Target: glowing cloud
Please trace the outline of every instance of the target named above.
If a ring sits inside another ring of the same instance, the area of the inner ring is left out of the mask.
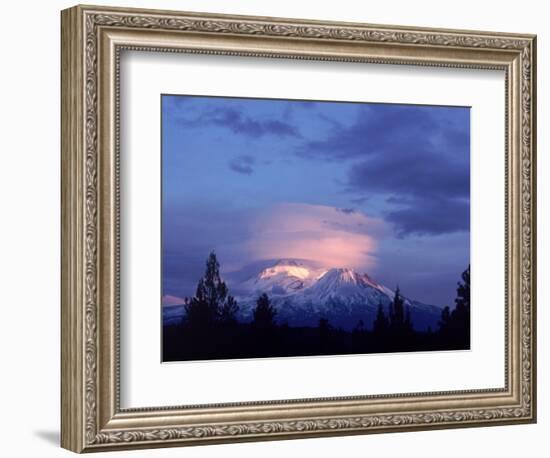
[[[258,259],[289,258],[306,259],[316,261],[327,267],[346,267],[368,269],[374,266],[377,240],[385,231],[385,225],[382,220],[371,218],[360,212],[343,211],[334,207],[296,203],[282,203],[274,206],[257,214],[250,224],[251,239],[246,242],[245,248],[252,257]]]

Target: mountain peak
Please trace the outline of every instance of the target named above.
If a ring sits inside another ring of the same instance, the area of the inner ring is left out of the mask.
[[[328,318],[333,326],[351,329],[362,319],[367,327],[371,327],[380,303],[387,309],[395,296],[394,291],[375,281],[368,274],[344,267],[322,267],[319,263],[303,259],[282,258],[275,260],[268,260],[248,271],[246,277],[228,285],[239,305],[239,320],[250,321],[259,296],[264,293],[268,295],[272,304],[276,308],[278,319],[293,326],[318,326],[319,317]],[[442,310],[438,307],[421,303],[404,297],[406,305],[410,307],[413,325],[417,329],[436,328]],[[183,298],[164,296],[163,305],[175,305],[175,307],[164,307],[164,320],[172,320],[170,313],[184,313]]]
[[[259,279],[265,279],[270,278],[276,276],[286,276],[295,277],[300,279],[304,279],[308,278],[310,273],[307,268],[295,262],[291,263],[282,262],[278,262],[272,266],[262,270],[259,275]]]
[[[241,284],[242,289],[247,290],[255,295],[262,292],[272,295],[284,295],[293,293],[309,285],[312,275],[310,269],[298,261],[290,259],[279,259],[270,266],[263,269],[256,275],[250,278]]]
[[[324,273],[318,280],[327,283],[354,284],[358,284],[362,283],[362,276],[358,273],[352,269],[348,268],[331,268]]]

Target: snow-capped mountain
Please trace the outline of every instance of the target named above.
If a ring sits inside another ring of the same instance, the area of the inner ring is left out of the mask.
[[[264,293],[279,295],[283,295],[292,294],[309,287],[325,273],[327,269],[317,269],[311,265],[307,266],[305,263],[294,260],[278,260],[273,265],[261,270],[258,274],[253,276],[240,284],[235,286],[240,290],[244,290],[245,293]]]
[[[333,326],[351,329],[361,320],[367,328],[371,328],[379,304],[383,304],[386,314],[394,297],[394,291],[378,283],[366,274],[362,274],[347,268],[324,268],[307,262],[289,259],[278,261],[242,282],[229,285],[230,291],[235,295],[239,305],[241,320],[250,320],[259,295],[266,292],[277,311],[276,318],[279,322],[286,322],[292,326],[316,326],[321,317],[327,318]],[[418,330],[424,330],[430,327],[435,330],[441,315],[441,308],[405,298],[405,305],[410,309],[413,326]]]

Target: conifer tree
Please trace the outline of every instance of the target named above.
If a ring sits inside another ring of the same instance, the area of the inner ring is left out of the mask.
[[[220,320],[222,324],[227,325],[232,325],[236,323],[237,319],[236,315],[238,311],[238,305],[234,298],[229,295],[226,301],[223,305],[220,312]]]
[[[445,306],[442,311],[441,316],[441,318],[439,322],[440,330],[443,331],[447,329],[450,323],[451,317],[451,315],[449,306]]]
[[[203,293],[209,308],[213,316],[217,317],[220,310],[220,308],[227,298],[228,290],[226,284],[222,280],[220,276],[220,266],[217,260],[215,253],[211,251],[206,263],[206,271],[203,280],[204,293]]]
[[[455,301],[456,306],[455,309],[459,314],[465,315],[470,313],[470,265],[461,275],[462,281],[458,283],[457,293],[457,297]]]
[[[373,323],[373,332],[379,337],[384,335],[387,333],[389,325],[388,319],[384,311],[383,306],[381,302],[379,302],[376,317]]]
[[[274,327],[275,323],[274,319],[276,314],[276,311],[272,305],[266,293],[264,293],[258,298],[256,306],[253,313],[253,325],[258,328],[263,329],[268,329]]]
[[[443,309],[441,319],[439,323],[440,327],[439,334],[444,345],[454,348],[468,348],[470,343],[470,266],[461,274],[462,281],[457,283],[457,296],[455,300],[455,308],[451,311],[448,306]]]
[[[408,305],[406,308],[404,324],[404,329],[407,333],[411,333],[413,330],[412,322],[411,317],[410,307]]]
[[[331,344],[331,340],[333,329],[329,322],[328,318],[320,317],[318,325],[319,351],[322,355],[330,351]]]
[[[452,313],[451,316],[455,338],[457,345],[461,348],[465,348],[469,347],[470,341],[470,265],[461,275],[462,281],[458,283],[457,292],[457,297],[455,300],[455,308]]]
[[[405,324],[405,318],[404,301],[401,296],[399,287],[397,287],[395,293],[393,301],[390,312],[390,327],[392,331],[396,333],[400,333],[403,331]]]
[[[212,327],[220,318],[226,319],[231,317],[235,317],[237,310],[237,304],[233,297],[228,294],[228,289],[225,283],[221,278],[220,273],[220,266],[217,260],[215,253],[211,252],[208,257],[204,276],[198,282],[195,295],[186,306],[186,320],[189,326],[193,327],[206,328]]]

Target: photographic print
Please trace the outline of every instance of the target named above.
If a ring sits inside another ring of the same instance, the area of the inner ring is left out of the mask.
[[[181,95],[162,95],[162,361],[181,361],[452,350],[470,349],[470,107]]]

